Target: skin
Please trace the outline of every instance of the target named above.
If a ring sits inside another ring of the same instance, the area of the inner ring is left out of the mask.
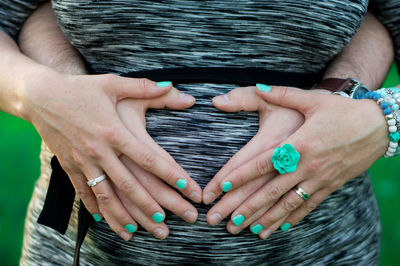
[[[277,200],[283,195],[289,195],[295,202],[289,213],[293,218],[293,222],[304,214],[303,207],[313,203],[312,208],[327,193],[316,193],[304,204],[303,200],[291,190],[294,184],[307,185],[301,181],[312,180],[316,190],[326,191],[319,184],[319,176],[307,168],[303,170],[307,175],[301,177],[275,178],[276,174],[268,161],[256,158],[271,158],[266,156],[277,146],[290,140],[295,136],[299,146],[307,144],[306,130],[313,132],[316,124],[320,127],[320,119],[343,119],[344,110],[352,114],[354,106],[351,100],[344,101],[338,96],[326,95],[326,92],[314,92],[312,99],[306,95],[311,100],[324,96],[322,102],[343,104],[346,108],[335,117],[331,117],[332,109],[324,112],[310,112],[306,109],[279,102],[282,107],[269,96],[282,91],[291,92],[292,88],[284,89],[275,86],[269,95],[257,91],[255,87],[236,88],[226,95],[214,98],[213,103],[216,108],[227,112],[248,111],[258,111],[260,115],[260,129],[256,136],[226,164],[207,186],[203,193],[203,201],[208,205],[222,192],[221,183],[229,179],[234,186],[208,213],[207,220],[213,226],[233,212],[232,217],[239,213],[245,214],[246,220],[239,228],[229,222],[227,228],[230,233],[237,233],[244,228],[257,223],[263,223],[270,233],[283,222],[288,215],[283,215],[286,205]],[[48,5],[44,5],[39,11],[29,19],[20,35],[21,49],[37,62],[51,66],[61,72],[76,74],[85,73],[82,61],[56,26],[55,19]],[[378,53],[371,56],[348,56],[338,57],[327,70],[328,77],[354,77],[376,89],[384,77],[393,57],[393,53],[390,40],[385,30],[371,16],[367,16],[366,24],[357,35],[360,39],[371,38],[370,34],[365,34],[370,27],[377,27],[380,42]],[[183,96],[188,100],[182,102],[181,94],[173,88],[164,95],[146,100],[123,99],[117,102],[115,107],[122,124],[145,145],[155,150],[167,161],[173,164],[173,159],[152,140],[145,130],[144,113],[149,108],[161,108],[165,107],[181,109],[189,107],[195,102],[190,96]],[[168,209],[182,217],[189,211],[193,211],[197,218],[197,211],[177,193],[164,183],[155,175],[143,169],[142,165],[123,154],[120,159],[152,198],[161,206]],[[166,224],[154,225],[148,215],[116,186],[107,180],[117,196],[111,199],[120,203],[118,209],[129,213],[130,217],[156,236],[163,238],[168,234]],[[375,119],[365,122],[363,129],[373,124],[376,131],[368,133],[376,137],[378,145],[371,145],[380,152],[388,141],[382,137],[384,132],[380,110],[376,108],[368,100],[358,104],[358,115],[365,114],[366,107]],[[91,213],[101,212],[114,230],[124,224],[115,216],[105,215],[100,203],[83,182],[75,185],[79,194],[84,195],[85,203]],[[309,147],[303,147],[301,164],[315,166],[314,162],[316,155],[324,154],[331,155],[331,147],[324,144],[325,150],[312,151]],[[342,53],[354,54],[361,44],[353,41]],[[326,181],[327,186],[334,188],[347,180],[346,178],[333,184]],[[314,111],[319,101],[308,102]],[[364,46],[362,51],[371,51],[373,45]],[[318,171],[325,176],[330,170],[329,165],[324,168],[328,172]],[[157,233],[157,228],[167,232],[161,236]],[[266,229],[260,232],[260,237],[265,238]],[[379,64],[367,64],[379,58]],[[44,49],[44,42],[54,49]],[[338,147],[350,143],[333,143]],[[367,68],[360,70],[360,65],[367,65]],[[285,96],[278,96],[279,100],[286,100]],[[299,168],[295,173],[302,173]],[[254,169],[260,170],[254,174]],[[46,31],[40,29],[45,26]],[[67,50],[68,54],[62,55]]]

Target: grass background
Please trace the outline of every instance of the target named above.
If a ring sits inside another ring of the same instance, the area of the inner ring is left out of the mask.
[[[0,139],[4,140],[0,144],[0,264],[5,266],[12,265],[18,265],[21,249],[23,233],[24,219],[35,181],[39,175],[40,167],[39,162],[40,138],[31,124],[7,114],[0,112]],[[371,167],[370,171],[381,214],[382,232],[381,266],[399,265],[400,257],[399,249],[400,245],[400,196],[400,157],[388,159],[380,159]],[[400,83],[395,66],[393,66],[383,86],[387,87],[396,85]]]

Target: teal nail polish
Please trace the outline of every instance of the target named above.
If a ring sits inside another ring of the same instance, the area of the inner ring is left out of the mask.
[[[137,229],[134,225],[130,224],[128,224],[124,226],[126,230],[130,233],[134,233]]]
[[[158,212],[154,213],[152,217],[155,222],[157,223],[161,223],[164,219],[164,215],[162,213]]]
[[[93,214],[93,217],[96,222],[100,222],[101,220],[100,216],[97,214]]]
[[[232,187],[232,186],[231,182],[227,181],[223,183],[222,186],[223,191],[225,192],[229,191]]]
[[[245,219],[243,215],[239,214],[237,215],[233,218],[232,219],[233,223],[237,226],[240,226],[243,222]]]
[[[172,82],[170,81],[161,81],[163,82],[158,82],[155,84],[159,87],[166,87],[172,84]]]
[[[257,234],[263,229],[263,226],[259,224],[257,224],[251,227],[251,229],[252,233]]]
[[[186,187],[187,183],[188,182],[184,179],[178,179],[176,183],[176,186],[180,189],[184,189]]]
[[[288,231],[291,226],[291,224],[290,223],[286,223],[281,226],[281,230],[284,232]]]
[[[263,92],[267,92],[271,91],[272,87],[264,84],[258,83],[256,85],[257,89]]]

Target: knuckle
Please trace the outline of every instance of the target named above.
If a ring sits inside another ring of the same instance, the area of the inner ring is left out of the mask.
[[[317,207],[319,205],[311,201],[310,201],[306,203],[306,209],[307,213],[309,213],[316,209]]]
[[[118,130],[114,128],[107,128],[103,130],[102,134],[104,139],[109,143],[115,146],[121,146],[122,144],[122,138],[120,133],[119,130]]]
[[[287,199],[283,201],[283,206],[284,210],[288,213],[290,213],[297,209],[299,204],[294,200],[292,199]]]
[[[139,88],[144,90],[145,89],[151,86],[152,84],[152,83],[149,79],[145,78],[138,78],[137,80],[137,84]]]
[[[126,179],[122,181],[120,185],[121,190],[125,192],[126,193],[130,193],[134,192],[135,188],[135,184],[130,180],[128,179]]]
[[[255,203],[249,202],[245,202],[243,205],[244,211],[242,211],[239,213],[246,214],[245,216],[248,216],[252,214],[257,212],[258,211],[258,207]]]
[[[267,173],[269,169],[269,162],[267,160],[258,158],[256,161],[256,165],[257,171],[259,175],[259,176],[263,175]]]
[[[85,165],[85,161],[84,157],[82,153],[74,149],[74,150],[71,151],[71,156],[74,163],[76,165],[80,168]]]
[[[85,151],[87,155],[95,160],[100,161],[103,157],[103,155],[98,146],[98,145],[91,143],[90,145],[89,143],[85,145]]]
[[[271,187],[267,193],[267,194],[272,200],[276,200],[280,198],[282,195],[282,189],[278,186],[275,185]]]
[[[283,87],[282,86],[278,92],[278,100],[281,101],[285,100],[286,95],[288,91],[288,87],[284,86]]]
[[[101,193],[97,193],[96,196],[98,200],[101,205],[108,205],[111,201],[111,196],[106,193],[105,193],[99,192]]]
[[[321,163],[317,160],[311,160],[307,162],[305,162],[305,168],[307,173],[314,173],[321,167]]]
[[[148,151],[144,153],[141,158],[141,165],[145,170],[149,170],[148,171],[153,169],[155,162],[155,155],[152,151]]]

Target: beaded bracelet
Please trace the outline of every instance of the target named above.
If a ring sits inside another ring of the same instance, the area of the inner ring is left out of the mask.
[[[398,143],[400,138],[400,135],[398,131],[399,128],[396,126],[397,122],[393,114],[393,108],[392,110],[393,104],[397,112],[399,110],[397,100],[396,98],[394,102],[390,101],[391,105],[385,100],[388,95],[392,95],[391,96],[389,100],[394,98],[392,93],[387,93],[384,88],[377,91],[368,92],[364,95],[364,99],[372,99],[376,101],[378,105],[382,108],[387,120],[389,132],[388,136],[390,141],[388,148],[384,156],[385,158],[392,157],[397,154]],[[396,108],[397,103],[397,110]],[[390,91],[393,92],[393,90]]]

